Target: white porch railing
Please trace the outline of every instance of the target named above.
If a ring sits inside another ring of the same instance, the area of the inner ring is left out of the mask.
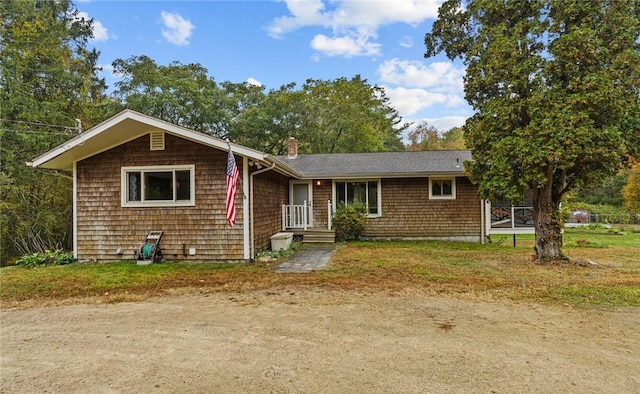
[[[493,207],[490,202],[486,202],[486,224],[487,234],[496,233],[525,233],[532,232],[534,228],[533,215],[533,207],[512,206],[508,207]]]
[[[309,221],[309,217],[312,217],[312,207],[307,205],[307,201],[303,201],[303,205],[282,205],[282,230],[294,228],[303,228],[305,231],[308,227]]]
[[[282,231],[294,228],[303,228],[305,231],[309,227],[313,213],[312,207],[304,200],[303,205],[282,205]],[[327,221],[327,229],[331,230],[332,226],[333,206],[330,199],[327,202],[327,212],[328,216]]]

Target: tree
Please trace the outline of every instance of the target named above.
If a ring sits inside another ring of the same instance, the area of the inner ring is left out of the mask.
[[[443,149],[451,150],[456,149],[466,149],[464,137],[464,132],[463,128],[459,127],[454,127],[442,134],[441,142]]]
[[[105,82],[97,76],[98,51],[87,49],[88,40],[92,37],[92,21],[79,18],[78,12],[70,1],[29,1],[12,0],[0,2],[0,13],[2,20],[0,27],[0,121],[0,162],[1,258],[3,263],[20,254],[70,246],[72,225],[71,204],[72,183],[69,175],[51,171],[29,169],[24,163],[62,142],[76,132],[76,119],[80,119],[84,127],[89,127],[103,116],[110,103],[104,97]]]
[[[383,88],[370,85],[358,75],[351,79],[341,78],[329,81],[308,79],[302,87],[300,99],[304,106],[302,109],[304,118],[300,131],[302,140],[308,143],[308,147],[302,146],[302,151],[308,148],[308,153],[329,153],[366,152],[404,150],[399,134],[409,125],[403,123],[397,111],[390,106]]]
[[[526,0],[510,2],[482,0],[447,0],[442,5],[431,32],[425,35],[426,58],[444,51],[450,59],[462,58],[466,66],[465,96],[476,112],[464,125],[465,139],[474,159],[465,166],[472,180],[478,184],[481,198],[505,197],[514,199],[528,189],[533,194],[536,257],[539,262],[565,258],[561,250],[561,218],[559,206],[564,195],[572,189],[614,174],[628,163],[628,157],[638,157],[640,149],[640,40],[640,3],[633,0],[586,1],[580,0]]]
[[[185,64],[175,61],[166,66],[158,65],[149,57],[143,56],[133,56],[127,59],[116,59],[112,64],[115,73],[122,75],[122,80],[116,82],[113,97],[120,101],[126,107],[172,123],[223,138],[228,137],[229,110],[232,106],[224,92],[207,73],[207,69],[199,64]]]
[[[631,170],[627,180],[627,184],[623,187],[622,192],[626,209],[633,213],[640,213],[640,163],[636,163]]]
[[[579,188],[575,194],[575,200],[586,203],[591,204],[609,205],[621,208],[624,204],[624,201],[622,191],[625,185],[629,176],[629,170],[621,170],[615,175],[604,178],[601,182]]]
[[[407,146],[408,151],[440,150],[442,149],[441,140],[437,129],[433,126],[429,125],[427,121],[422,121],[408,133],[409,144]]]
[[[409,151],[434,150],[446,150],[465,149],[464,136],[462,128],[455,127],[441,134],[435,127],[430,125],[427,121],[422,121],[408,133],[409,144],[405,147]]]
[[[300,131],[303,118],[303,105],[301,98],[302,92],[294,90],[295,84],[291,83],[282,86],[278,89],[271,90],[265,94],[263,86],[243,85],[234,84],[233,101],[239,103],[242,109],[238,111],[238,115],[230,125],[232,139],[241,144],[274,155],[280,155],[286,153],[286,143],[290,136],[299,139],[302,146],[308,143],[301,139]]]

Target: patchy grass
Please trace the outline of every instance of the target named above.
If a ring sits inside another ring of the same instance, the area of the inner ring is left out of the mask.
[[[399,292],[408,289],[417,289],[431,294],[482,299],[504,299],[574,305],[640,306],[640,233],[629,231],[566,229],[564,253],[574,260],[575,264],[539,266],[533,263],[533,236],[518,236],[516,248],[510,243],[484,245],[467,243],[423,242],[356,242],[339,245],[328,269],[308,274],[285,274],[272,272],[274,267],[289,254],[276,255],[272,262],[255,264],[191,263],[172,262],[140,266],[133,261],[93,264],[75,264],[34,268],[6,267],[0,270],[0,299],[2,307],[22,306],[64,302],[83,302],[90,300],[101,302],[116,302],[142,299],[177,291],[226,292],[241,292],[289,286],[308,286],[369,291]],[[598,248],[578,246],[581,239],[608,247]]]

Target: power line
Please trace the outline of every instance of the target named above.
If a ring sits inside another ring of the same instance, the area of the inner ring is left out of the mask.
[[[77,129],[77,125],[75,126],[57,125],[37,122],[23,121],[18,120],[0,119],[0,121],[5,122],[34,125],[41,126],[52,127],[63,128],[71,130],[73,129]]]
[[[23,130],[4,128],[0,128],[1,131],[8,131],[27,134],[31,134],[50,135],[63,135],[67,136],[72,135],[72,131],[70,127],[67,131],[68,132],[49,132],[39,131],[27,130]]]

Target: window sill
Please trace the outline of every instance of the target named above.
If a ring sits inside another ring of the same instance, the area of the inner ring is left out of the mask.
[[[130,208],[153,207],[165,207],[169,208],[174,207],[186,207],[195,206],[195,202],[190,201],[176,202],[152,201],[154,202],[130,203],[121,204],[121,207],[126,208]]]

